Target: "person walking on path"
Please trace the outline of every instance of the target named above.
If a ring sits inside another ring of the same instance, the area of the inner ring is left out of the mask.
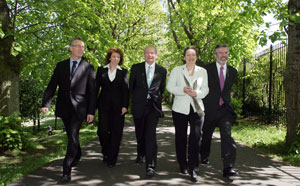
[[[216,59],[216,63],[211,63],[205,66],[208,74],[208,81],[209,93],[203,101],[206,112],[205,113],[205,119],[203,127],[203,137],[200,150],[202,164],[208,164],[212,137],[214,131],[217,126],[220,130],[221,140],[221,155],[223,163],[223,177],[229,178],[229,177],[238,175],[238,172],[234,171],[233,168],[236,158],[236,144],[234,140],[231,135],[231,129],[233,121],[236,117],[236,114],[231,104],[231,89],[237,74],[237,70],[227,64],[229,49],[227,45],[223,44],[215,46],[214,55]]]
[[[86,119],[87,123],[91,123],[94,119],[96,99],[95,81],[94,70],[93,66],[86,61],[83,57],[85,45],[82,39],[78,38],[75,38],[71,40],[69,48],[71,52],[71,57],[58,63],[55,68],[50,81],[43,95],[41,112],[47,113],[51,103],[52,99],[57,88],[59,86],[56,104],[56,116],[61,117],[65,127],[68,138],[68,142],[66,154],[63,163],[63,175],[61,178],[61,182],[65,183],[71,181],[71,170],[73,166],[76,166],[80,159],[81,155],[81,150],[79,142],[79,132],[82,122]]]
[[[175,95],[174,101],[172,107],[172,115],[175,128],[175,137],[176,153],[177,159],[181,173],[186,174],[188,173],[187,168],[191,176],[191,182],[197,182],[197,169],[199,162],[199,146],[202,136],[202,129],[204,118],[204,106],[202,100],[209,92],[207,80],[207,74],[205,69],[196,65],[196,63],[198,56],[197,49],[193,46],[189,46],[184,51],[184,60],[185,64],[175,67],[171,73],[167,85],[167,90],[171,93]],[[186,157],[187,145],[187,132],[188,124],[190,124],[190,130],[188,142],[188,162]]]
[[[155,173],[157,154],[156,128],[158,123],[159,117],[163,117],[162,106],[162,95],[165,89],[166,83],[166,76],[167,72],[165,68],[155,63],[157,56],[157,49],[153,46],[147,46],[144,51],[145,62],[140,63],[132,65],[131,72],[129,82],[129,89],[132,96],[132,114],[134,119],[136,139],[137,139],[137,154],[136,163],[142,163],[145,155],[146,163],[146,177],[153,177]]]
[[[123,52],[119,48],[113,47],[108,50],[105,60],[106,64],[104,67],[99,67],[97,71],[96,80],[96,92],[98,93],[101,87],[101,90],[97,101],[98,115],[99,119],[98,128],[97,132],[102,149],[103,158],[103,162],[107,164],[108,167],[112,167],[116,164],[124,126],[125,113],[127,112],[128,106],[128,96],[129,92],[128,87],[128,73],[126,69],[120,67],[123,63]]]

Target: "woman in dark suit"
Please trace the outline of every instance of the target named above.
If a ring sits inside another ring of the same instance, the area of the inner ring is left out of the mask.
[[[107,65],[98,68],[96,78],[96,89],[97,93],[100,92],[97,102],[99,121],[97,134],[98,134],[100,143],[102,147],[103,161],[105,164],[106,162],[109,167],[113,167],[116,163],[123,131],[125,114],[127,112],[128,104],[128,71],[125,69],[120,67],[123,63],[123,52],[119,48],[113,47],[108,50],[105,61]]]

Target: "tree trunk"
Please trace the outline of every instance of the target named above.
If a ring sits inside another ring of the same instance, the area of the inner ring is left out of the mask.
[[[9,16],[9,9],[5,0],[0,0],[0,23],[1,29],[5,34],[3,38],[0,38],[0,96],[0,115],[7,116],[19,110],[19,73],[21,65],[17,57],[11,55],[11,51],[14,39],[12,35],[13,29],[11,22],[11,18]]]
[[[284,85],[286,95],[285,97],[286,101],[287,115],[287,125],[288,123],[286,138],[286,145],[290,145],[297,137],[297,126],[300,121],[300,24],[294,22],[290,19],[289,21],[290,23],[288,27],[288,44],[287,59],[285,76]],[[291,14],[290,16],[295,16],[296,13],[299,13],[300,8],[300,4],[299,0],[289,0],[288,9]]]

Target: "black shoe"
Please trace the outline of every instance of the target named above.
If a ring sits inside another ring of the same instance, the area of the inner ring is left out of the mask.
[[[67,183],[71,181],[71,176],[69,175],[64,175],[62,176],[60,181],[62,182],[60,183]]]
[[[234,176],[239,176],[239,174],[236,170],[235,172],[232,168],[225,168],[223,171],[223,177],[228,178]]]
[[[147,178],[151,178],[155,176],[155,170],[152,168],[147,168],[146,172],[146,176]]]
[[[210,163],[208,159],[209,158],[203,158],[202,160],[201,158],[201,163],[206,165]]]
[[[184,174],[188,174],[188,172],[186,168],[180,167],[180,173]]]
[[[103,163],[107,163],[108,159],[108,156],[104,155],[103,158]]]
[[[193,182],[197,182],[198,180],[198,176],[195,170],[191,171],[190,172],[190,180]]]
[[[136,163],[138,163],[142,164],[143,162],[143,156],[137,156],[136,161]]]
[[[112,163],[108,162],[107,165],[110,169],[111,168],[115,166],[115,163]]]

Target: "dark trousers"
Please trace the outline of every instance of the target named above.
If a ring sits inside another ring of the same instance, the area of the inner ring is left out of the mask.
[[[99,113],[99,119],[98,128],[97,132],[102,149],[102,152],[103,156],[107,156],[107,162],[114,165],[116,163],[119,151],[119,149],[122,137],[124,125],[124,115],[121,115],[121,109],[117,111],[112,109],[110,110],[100,110]]]
[[[151,168],[155,169],[157,157],[157,148],[156,133],[156,129],[158,122],[159,118],[159,114],[155,109],[152,101],[148,101],[150,102],[147,102],[144,109],[144,113],[142,118],[134,118],[135,128],[136,137],[137,141],[137,150],[138,156],[145,156],[146,162],[146,168]]]
[[[70,175],[71,173],[72,164],[76,161],[80,161],[79,160],[81,156],[81,150],[79,140],[79,132],[83,119],[78,118],[78,117],[73,107],[74,106],[69,105],[68,113],[64,116],[62,118],[66,131],[68,139],[67,151],[63,162],[63,174],[66,175]]]
[[[175,143],[177,160],[179,164],[180,168],[189,168],[189,170],[194,170],[197,166],[198,168],[199,158],[199,149],[202,136],[202,129],[204,117],[200,117],[197,113],[195,113],[191,105],[190,109],[190,113],[187,115],[183,114],[173,111],[172,112],[173,121],[175,126]],[[190,125],[190,129],[188,143],[188,162],[186,158],[187,146],[187,132],[188,122]]]
[[[226,168],[232,168],[234,165],[236,157],[236,144],[234,140],[231,135],[231,130],[233,119],[232,113],[228,112],[224,107],[220,107],[218,111],[215,114],[215,119],[213,120],[209,120],[205,119],[203,129],[203,137],[201,145],[200,153],[201,155],[201,159],[208,158],[210,154],[212,136],[214,131],[216,127],[219,127],[220,131],[221,139],[221,155],[223,163],[223,167]]]

